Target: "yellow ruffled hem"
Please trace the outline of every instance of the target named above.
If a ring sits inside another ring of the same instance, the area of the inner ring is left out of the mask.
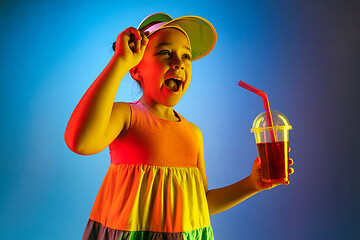
[[[101,187],[90,215],[90,219],[100,223],[104,226],[114,229],[129,231],[181,232],[190,231],[208,226],[210,225],[210,221],[207,202],[204,187],[199,169],[198,168],[178,167],[169,167],[134,164],[123,164],[117,165],[111,164]]]

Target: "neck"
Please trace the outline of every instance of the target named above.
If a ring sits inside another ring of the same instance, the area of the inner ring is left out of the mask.
[[[142,96],[139,101],[153,114],[159,118],[171,121],[178,121],[180,120],[178,116],[175,113],[172,107],[165,106],[163,105],[147,99],[143,96]]]

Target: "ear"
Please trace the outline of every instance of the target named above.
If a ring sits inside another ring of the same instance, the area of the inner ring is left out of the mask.
[[[142,81],[142,76],[138,67],[136,65],[135,67],[131,68],[129,72],[133,79],[137,81]]]

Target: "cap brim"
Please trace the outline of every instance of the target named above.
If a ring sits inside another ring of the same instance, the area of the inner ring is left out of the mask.
[[[192,53],[192,61],[197,60],[205,56],[210,53],[216,44],[217,36],[215,29],[211,23],[205,19],[197,16],[186,16],[173,19],[168,15],[163,13],[159,13],[148,16],[139,26],[138,29],[140,30],[146,26],[151,23],[162,22],[167,22],[155,31],[150,34],[152,34],[164,28],[173,27],[170,25],[175,24],[181,27],[186,33],[189,39],[191,47]]]
[[[214,47],[216,43],[217,37],[215,29],[212,24],[205,19],[197,16],[186,16],[177,18],[170,21],[160,28],[164,28],[168,25],[174,23],[180,26],[187,34],[189,38],[191,46],[192,52],[192,59],[193,61],[203,57],[210,53]]]
[[[145,18],[139,25],[137,29],[141,31],[144,27],[148,26],[150,23],[163,22],[168,22],[172,20],[173,20],[170,16],[164,13],[154,13],[156,14],[152,14]]]

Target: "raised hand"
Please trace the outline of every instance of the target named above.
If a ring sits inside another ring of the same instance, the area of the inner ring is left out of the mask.
[[[261,161],[260,157],[257,157],[254,162],[251,175],[250,176],[251,181],[255,188],[259,191],[270,189],[275,187],[279,185],[288,185],[289,183],[289,181],[278,183],[273,183],[263,182],[261,176]],[[292,168],[290,168],[288,169],[289,175],[294,173],[294,169]],[[291,159],[289,159],[289,163],[288,161],[289,166],[293,165],[293,160]]]
[[[130,69],[138,64],[141,60],[144,54],[144,52],[149,40],[145,34],[132,27],[126,29],[118,35],[117,40],[115,44],[115,56],[124,61],[124,62],[128,67]]]

